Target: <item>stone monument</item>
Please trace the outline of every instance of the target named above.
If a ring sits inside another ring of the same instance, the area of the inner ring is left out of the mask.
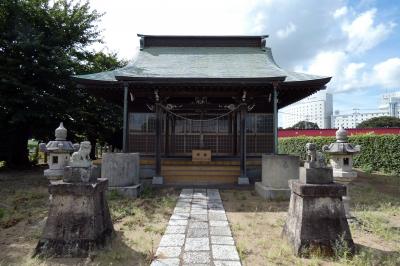
[[[114,190],[123,195],[128,197],[135,198],[139,196],[141,188],[139,173],[140,167],[140,158],[139,153],[104,153],[102,156],[101,173],[101,177],[109,179],[109,189]]]
[[[262,182],[255,182],[255,189],[259,195],[265,199],[272,200],[280,199],[282,200],[290,198],[290,190],[288,186],[288,180],[293,179],[298,179],[299,175],[299,157],[294,155],[285,155],[281,154],[277,155],[273,154],[262,154]]]
[[[86,257],[92,252],[97,249],[103,248],[111,237],[114,231],[105,194],[108,184],[108,179],[97,179],[91,177],[91,162],[89,158],[91,147],[90,142],[85,141],[80,144],[79,150],[72,155],[69,165],[65,168],[64,179],[52,182],[49,186],[49,192],[52,196],[50,203],[50,208],[47,221],[40,239],[35,250],[35,256],[50,257]]]
[[[354,218],[350,211],[350,199],[348,185],[357,177],[357,173],[353,171],[352,167],[353,163],[353,156],[361,151],[359,145],[354,146],[348,142],[347,132],[341,125],[336,132],[336,142],[326,145],[322,148],[324,152],[330,155],[330,163],[332,167],[334,180],[336,182],[345,185],[347,188],[347,195],[342,197],[343,201],[347,219]]]
[[[39,146],[40,151],[45,152],[48,156],[48,160],[49,169],[44,170],[44,176],[46,176],[50,181],[55,180],[63,179],[64,169],[69,163],[70,158],[70,154],[74,151],[74,147],[72,143],[66,140],[67,136],[67,129],[64,127],[62,121],[59,126],[55,131],[55,135],[56,139],[54,141],[50,141],[47,145],[44,143],[40,143]]]
[[[295,254],[299,256],[308,256],[311,251],[318,250],[326,255],[333,254],[335,243],[345,244],[352,253],[354,250],[354,245],[349,227],[347,221],[342,200],[342,196],[346,195],[346,188],[344,185],[333,183],[332,169],[326,167],[321,157],[316,150],[315,144],[309,143],[306,145],[307,151],[307,161],[304,167],[300,167],[300,176],[299,180],[289,180],[289,186],[291,190],[290,204],[287,218],[283,230],[283,234],[293,246]]]

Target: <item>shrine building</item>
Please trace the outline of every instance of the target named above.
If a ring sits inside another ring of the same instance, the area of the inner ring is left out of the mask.
[[[331,78],[295,72],[283,69],[275,62],[270,48],[266,46],[267,36],[176,36],[138,35],[140,39],[140,50],[136,58],[126,66],[115,70],[85,75],[74,76],[75,83],[86,88],[91,94],[119,104],[123,106],[123,152],[140,152],[143,177],[152,178],[154,184],[201,184],[246,184],[260,178],[261,158],[262,153],[278,153],[277,129],[278,125],[278,109],[298,101],[324,88]]]

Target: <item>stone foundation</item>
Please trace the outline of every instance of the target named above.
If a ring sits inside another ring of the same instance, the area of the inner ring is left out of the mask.
[[[107,178],[109,181],[109,190],[117,190],[121,194],[130,197],[135,198],[139,196],[140,192],[140,180],[139,176],[140,166],[140,162],[139,153],[104,153],[102,158],[101,175],[102,178]]]
[[[255,189],[258,194],[259,195],[263,198],[269,200],[287,200],[289,197],[290,199],[290,189],[285,189],[273,188],[264,186],[261,182],[256,182],[255,185]]]
[[[122,187],[109,187],[109,190],[112,191],[117,191],[117,193],[126,197],[135,198],[136,198],[139,196],[142,189],[141,186],[141,184],[137,185]]]
[[[100,179],[94,183],[66,183],[62,181],[57,181],[49,185],[49,191],[52,196],[48,218],[44,230],[35,250],[35,256],[48,257],[87,257],[91,251],[103,248],[111,237],[114,231],[105,194],[107,187],[108,179]]]
[[[323,254],[330,255],[334,253],[334,246],[335,242],[343,240],[347,245],[350,251],[354,253],[354,245],[346,217],[341,197],[346,195],[346,187],[342,185],[333,183],[329,184],[304,184],[297,180],[290,180],[289,185],[292,191],[290,201],[288,216],[283,230],[283,234],[293,246],[295,254],[299,256],[307,256],[311,251],[318,250]]]

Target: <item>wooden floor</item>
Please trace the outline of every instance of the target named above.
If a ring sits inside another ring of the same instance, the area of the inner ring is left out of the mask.
[[[169,158],[167,159],[162,159],[161,173],[164,178],[165,184],[170,185],[174,184],[185,185],[185,184],[192,185],[205,185],[236,184],[237,180],[240,175],[240,161],[237,159],[216,159],[209,162],[194,162],[189,158],[174,159],[176,158]],[[258,165],[261,163],[260,159],[247,159],[247,165]],[[154,164],[154,159],[141,159],[141,165],[148,164]]]

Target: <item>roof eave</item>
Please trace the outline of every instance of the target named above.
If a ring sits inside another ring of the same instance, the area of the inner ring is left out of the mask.
[[[170,38],[168,37],[175,38],[184,38],[188,37],[193,38],[226,38],[233,38],[231,37],[238,38],[267,38],[270,36],[268,35],[159,35],[137,34],[138,37],[165,37]]]
[[[309,80],[293,81],[285,81],[284,84],[293,85],[303,85],[305,83],[312,85],[314,84],[316,85],[320,84],[324,85],[330,82],[330,81],[332,77],[321,77],[321,78]]]
[[[135,77],[119,76],[114,77],[119,81],[131,82],[138,83],[149,83],[153,84],[185,82],[186,83],[204,83],[202,84],[211,83],[253,83],[251,84],[260,83],[269,83],[273,81],[278,81],[283,82],[286,78],[285,76],[271,77],[249,78],[215,78],[193,77],[184,77],[186,78],[178,77]]]

